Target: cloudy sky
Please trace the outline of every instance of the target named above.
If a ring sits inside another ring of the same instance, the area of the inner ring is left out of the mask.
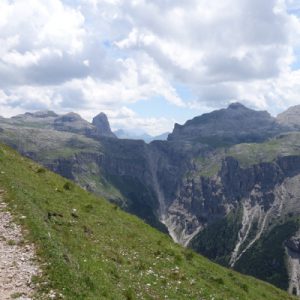
[[[113,128],[139,128],[153,134],[172,130],[174,122],[182,123],[189,118],[217,108],[226,107],[229,103],[238,101],[256,109],[268,110],[274,115],[292,105],[300,104],[300,0],[123,0],[0,0],[0,115],[9,116],[28,111],[51,109],[60,113],[76,111],[89,120],[100,111],[107,113]]]

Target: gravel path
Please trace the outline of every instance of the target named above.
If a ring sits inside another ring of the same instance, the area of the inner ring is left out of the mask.
[[[13,222],[11,214],[8,212],[6,204],[1,200],[1,190],[0,193],[0,296],[1,300],[11,299],[30,300],[34,292],[34,286],[32,282],[32,276],[37,276],[41,274],[41,272],[37,264],[34,260],[35,256],[35,251],[34,246],[24,242],[21,227]]]

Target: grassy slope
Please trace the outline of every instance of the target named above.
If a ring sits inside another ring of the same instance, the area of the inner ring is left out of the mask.
[[[14,148],[19,149],[27,153],[34,153],[36,160],[42,161],[46,163],[49,161],[59,158],[69,158],[78,153],[84,152],[87,153],[101,153],[102,149],[100,144],[92,139],[76,134],[51,130],[42,130],[35,128],[18,128],[18,131],[13,127],[6,127],[4,131],[0,132],[1,141],[9,145],[14,145]]]
[[[293,132],[295,133],[283,134],[275,138],[270,140],[263,143],[242,144],[236,145],[231,148],[227,154],[227,156],[232,156],[236,158],[240,162],[241,166],[246,168],[254,164],[262,162],[270,162],[274,160],[279,156],[300,155],[300,132]]]
[[[207,157],[198,157],[194,159],[194,163],[198,166],[198,175],[205,177],[212,177],[218,173],[221,170],[222,162],[226,157],[233,157],[237,160],[242,168],[247,168],[255,164],[258,164],[264,162],[271,162],[280,156],[300,155],[300,132],[290,132],[292,133],[283,134],[275,138],[266,141],[262,143],[244,143],[235,145],[228,148],[219,148]]]
[[[221,267],[173,243],[168,237],[145,224],[135,217],[125,213],[103,199],[95,197],[57,175],[43,169],[35,163],[20,156],[6,146],[0,146],[0,187],[6,191],[6,200],[17,221],[24,224],[28,231],[28,238],[36,243],[41,260],[48,263],[43,265],[45,275],[49,284],[42,289],[55,289],[62,292],[66,299],[209,299],[281,299],[295,299],[270,285]]]

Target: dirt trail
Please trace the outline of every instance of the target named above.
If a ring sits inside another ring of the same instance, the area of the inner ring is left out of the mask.
[[[34,292],[34,285],[32,282],[32,276],[37,276],[41,274],[41,272],[35,260],[35,250],[33,245],[24,242],[21,227],[13,222],[11,214],[8,212],[6,204],[3,201],[1,195],[4,191],[0,191],[0,296],[1,300],[11,299],[28,300],[32,299],[32,296]]]

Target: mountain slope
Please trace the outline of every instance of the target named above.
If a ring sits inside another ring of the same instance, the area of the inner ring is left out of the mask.
[[[173,243],[168,237],[145,224],[135,217],[123,212],[103,199],[95,197],[63,178],[50,172],[33,162],[20,156],[6,146],[0,146],[0,187],[6,191],[5,199],[16,220],[28,229],[28,237],[35,242],[42,264],[44,277],[47,277],[47,285],[40,285],[41,292],[54,289],[62,293],[65,299],[213,299],[292,299],[294,298],[270,285],[223,268]]]
[[[299,240],[300,225],[299,221],[300,211],[299,201],[300,197],[300,146],[299,141],[300,133],[283,134],[262,144],[242,144],[233,146],[225,151],[221,149],[211,156],[208,164],[203,158],[196,161],[197,167],[195,172],[189,175],[192,181],[192,189],[196,182],[201,182],[197,192],[189,195],[194,214],[202,216],[202,230],[194,237],[189,246],[213,260],[246,273],[268,281],[284,289],[299,294],[299,281],[292,278],[298,278],[299,270],[297,264],[300,252],[298,248],[291,246]]]
[[[300,105],[298,105],[296,106],[290,107],[290,108],[277,116],[277,119],[278,123],[279,123],[292,129],[291,130],[295,129],[298,130],[300,129],[300,117],[299,119],[300,111]]]
[[[269,113],[265,111],[257,111],[250,109],[239,103],[232,103],[228,108],[219,110],[204,114],[186,122],[184,125],[175,124],[173,132],[169,135],[168,140],[185,140],[207,144],[214,146],[225,146],[245,142],[259,142],[277,134],[282,131],[281,127]]]
[[[266,112],[257,112],[237,103],[227,108],[194,118],[174,131],[168,141],[155,141],[147,144],[142,141],[117,139],[91,135],[89,128],[95,129],[93,125],[85,121],[83,125],[80,117],[71,113],[74,122],[65,121],[64,131],[52,126],[54,121],[60,118],[54,112],[29,113],[12,119],[0,119],[0,140],[14,147],[21,153],[41,163],[48,168],[74,181],[87,190],[103,196],[125,210],[138,216],[151,225],[164,232],[168,231],[173,240],[185,246],[189,246],[219,263],[226,265],[268,281],[295,294],[300,294],[300,246],[300,231],[292,229],[299,228],[297,219],[300,214],[298,205],[299,193],[300,156],[299,131],[286,124],[281,124]],[[266,241],[274,239],[273,235],[280,235],[280,239],[275,239],[278,246],[276,252]],[[297,109],[292,108],[288,113],[297,116]],[[253,267],[257,264],[265,269]],[[277,228],[268,225],[277,224]]]

